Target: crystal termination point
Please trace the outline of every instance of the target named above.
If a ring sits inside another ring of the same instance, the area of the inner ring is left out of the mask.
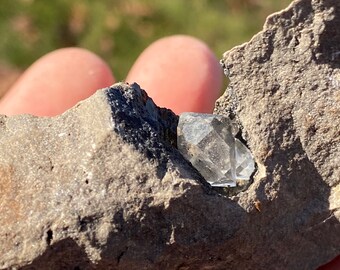
[[[239,181],[249,181],[251,175],[255,169],[255,164],[251,152],[241,141],[234,137],[238,130],[237,125],[227,117],[219,115],[194,113],[189,112],[180,114],[177,132],[178,133],[177,140],[178,148],[184,157],[192,163],[192,164],[201,174],[212,187],[236,187]]]

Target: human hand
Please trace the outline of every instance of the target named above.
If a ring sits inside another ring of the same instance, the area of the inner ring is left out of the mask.
[[[125,80],[130,83],[137,82],[153,99],[158,106],[170,108],[178,114],[184,111],[211,112],[215,101],[220,94],[222,81],[222,72],[217,59],[206,45],[199,40],[186,36],[172,36],[157,41],[148,47],[137,60]],[[80,101],[90,96],[98,89],[106,87],[115,83],[115,79],[106,63],[94,54],[83,49],[75,48],[67,48],[58,50],[48,54],[34,63],[19,79],[0,102],[0,113],[10,115],[27,113],[40,116],[54,116],[62,113]]]
[[[152,97],[158,106],[167,107],[178,113],[185,111],[204,112],[212,112],[215,101],[220,94],[222,81],[222,72],[218,61],[206,45],[194,38],[183,36],[173,36],[156,41],[145,50],[137,60],[128,75],[126,81],[131,83],[136,82]],[[113,84],[115,79],[107,65],[96,55],[83,49],[75,48],[69,48],[55,51],[41,58],[28,69],[8,92],[0,102],[0,114],[12,115],[26,113],[41,116],[54,116],[62,113],[77,103],[93,94],[96,90]],[[318,269],[326,270],[340,269],[340,255],[334,261]]]

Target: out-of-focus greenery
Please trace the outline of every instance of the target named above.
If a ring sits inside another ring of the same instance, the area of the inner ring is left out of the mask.
[[[288,0],[198,0],[194,1],[176,0],[60,0],[53,1],[41,0],[0,0],[0,61],[5,62],[20,68],[24,68],[46,53],[61,47],[76,46],[86,48],[96,53],[106,60],[114,71],[116,78],[120,80],[124,78],[128,70],[144,48],[157,39],[168,35],[179,34],[188,34],[199,38],[206,42],[220,59],[223,52],[250,39],[256,33],[261,30],[266,16],[287,6],[292,1]]]

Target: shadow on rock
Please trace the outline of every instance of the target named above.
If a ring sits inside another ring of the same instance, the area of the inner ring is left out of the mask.
[[[43,270],[48,269],[52,270],[65,269],[81,270],[85,269],[88,270],[97,269],[94,264],[91,263],[88,257],[83,248],[79,247],[77,243],[71,238],[68,238],[63,240],[48,247],[46,251],[40,256],[35,259],[30,265],[21,268],[19,269],[26,270]]]

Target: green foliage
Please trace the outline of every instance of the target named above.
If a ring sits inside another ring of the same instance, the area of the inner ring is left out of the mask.
[[[194,1],[172,0],[61,0],[54,1],[38,0],[0,0],[0,59],[21,68],[25,68],[38,58],[48,52],[62,47],[75,46],[86,48],[96,53],[106,60],[113,69],[117,79],[122,80],[137,57],[150,43],[161,37],[176,34],[187,34],[200,38],[208,44],[220,59],[223,52],[250,39],[252,35],[261,30],[266,16],[287,6],[290,0],[200,0]]]

